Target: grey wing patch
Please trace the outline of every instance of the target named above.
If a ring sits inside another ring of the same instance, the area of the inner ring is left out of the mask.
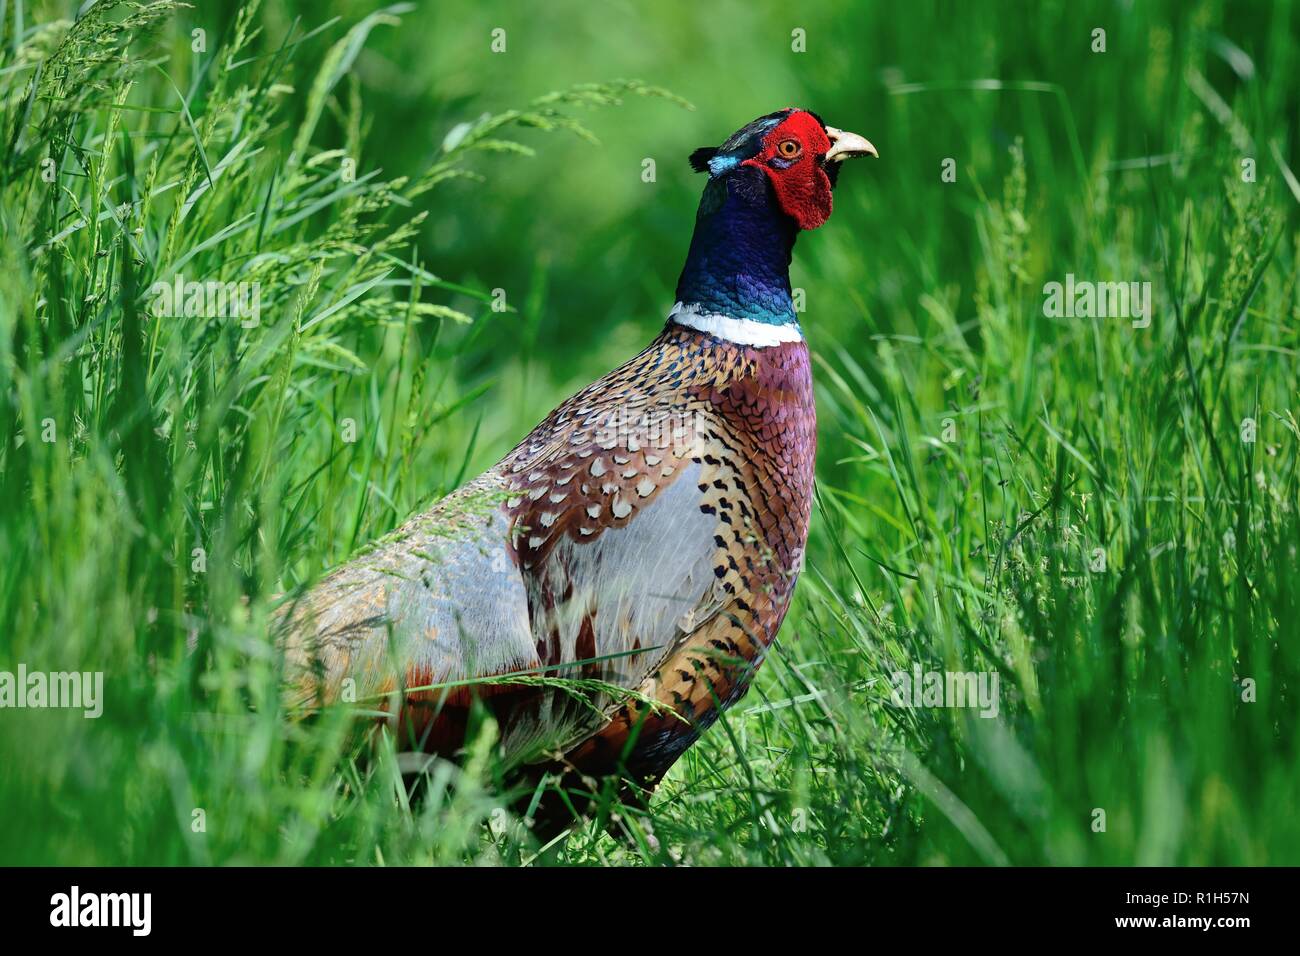
[[[589,676],[632,690],[638,689],[685,636],[702,622],[701,611],[713,599],[715,576],[712,564],[716,518],[701,511],[697,483],[701,465],[693,463],[628,525],[606,529],[592,541],[565,538],[551,551],[543,568],[526,579],[535,610],[537,635],[546,641],[545,663],[567,664],[605,657],[587,668],[560,668],[561,676]],[[590,713],[569,728],[554,728],[561,736],[581,738],[601,725]],[[547,609],[545,593],[567,594],[567,599]]]
[[[497,507],[468,516],[463,508],[470,486],[411,521],[370,551],[338,569],[283,612],[285,654],[300,704],[318,697],[335,700],[344,679],[353,679],[357,700],[402,686],[413,687],[528,669],[537,666],[524,584],[507,543],[507,516]]]

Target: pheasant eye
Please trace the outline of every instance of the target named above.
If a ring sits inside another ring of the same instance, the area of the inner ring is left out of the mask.
[[[777,146],[777,151],[778,155],[785,159],[796,159],[802,154],[802,146],[796,139],[787,139],[780,142]]]

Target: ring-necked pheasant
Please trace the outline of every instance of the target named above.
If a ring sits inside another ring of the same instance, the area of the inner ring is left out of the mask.
[[[758,118],[716,147],[695,150],[690,165],[708,175],[675,305],[661,334],[639,355],[560,405],[496,466],[342,566],[280,612],[293,696],[301,702],[386,696],[406,745],[423,752],[450,754],[461,745],[475,700],[496,715],[505,757],[517,766],[577,769],[584,777],[616,773],[649,789],[720,712],[743,695],[785,616],[802,560],[811,511],[816,435],[809,355],[793,305],[788,270],[797,233],[827,221],[840,161],[877,152],[863,137],[826,126],[814,112],[790,108]],[[583,679],[586,698],[530,675]]]

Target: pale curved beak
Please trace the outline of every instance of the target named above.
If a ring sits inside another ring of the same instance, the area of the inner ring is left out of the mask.
[[[850,158],[870,155],[875,158],[879,158],[878,153],[874,145],[865,138],[857,134],[826,126],[826,133],[832,144],[824,159],[825,163],[838,162]]]

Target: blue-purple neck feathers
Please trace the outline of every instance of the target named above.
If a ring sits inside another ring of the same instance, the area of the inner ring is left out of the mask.
[[[700,311],[777,325],[797,324],[788,273],[798,226],[779,208],[761,170],[745,168],[710,180],[702,196],[690,249],[677,288],[677,300],[687,306],[696,305]]]

